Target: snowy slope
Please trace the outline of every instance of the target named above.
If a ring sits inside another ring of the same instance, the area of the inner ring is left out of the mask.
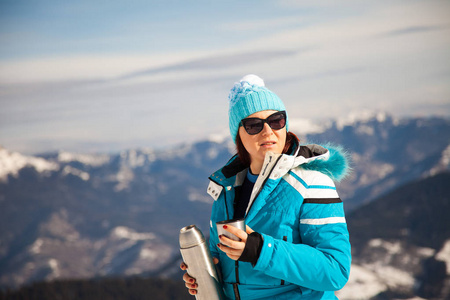
[[[12,152],[0,147],[0,181],[4,182],[8,180],[8,176],[17,177],[20,170],[25,167],[29,167],[33,168],[38,172],[42,174],[47,174],[50,172],[59,170],[59,166],[57,163],[48,161],[42,158],[30,156],[26,156],[21,154],[17,152]]]

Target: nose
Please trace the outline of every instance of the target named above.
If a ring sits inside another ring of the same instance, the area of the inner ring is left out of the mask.
[[[266,123],[264,123],[264,125],[263,129],[261,133],[264,136],[269,136],[269,135],[273,134],[273,131],[271,127]]]

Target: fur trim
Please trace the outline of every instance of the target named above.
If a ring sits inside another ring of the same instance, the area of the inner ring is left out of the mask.
[[[350,154],[340,146],[330,144],[322,145],[321,146],[327,149],[330,153],[328,160],[318,159],[314,160],[306,164],[301,165],[302,168],[308,170],[315,170],[327,175],[333,180],[338,182],[344,179],[351,171],[349,164],[350,158]]]

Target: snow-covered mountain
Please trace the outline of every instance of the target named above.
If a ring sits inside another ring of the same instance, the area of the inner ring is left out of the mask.
[[[372,116],[366,115],[361,118],[348,118],[331,122],[325,131],[320,133],[307,135],[306,140],[322,142],[329,141],[343,146],[351,153],[353,172],[351,176],[340,185],[340,194],[346,201],[346,210],[351,211],[363,203],[367,203],[373,199],[387,193],[400,185],[419,178],[424,178],[449,169],[450,165],[449,155],[450,147],[450,119],[428,118],[398,119],[384,113],[377,113]]]
[[[15,286],[36,280],[73,277],[85,278],[104,275],[153,274],[168,276],[177,270],[179,228],[196,223],[207,235],[212,201],[205,192],[208,175],[225,163],[234,152],[232,142],[227,139],[210,139],[187,145],[182,145],[163,151],[148,149],[134,149],[115,154],[84,154],[63,152],[26,156],[0,147],[0,284],[6,286]],[[441,118],[419,118],[398,120],[386,114],[379,113],[326,122],[317,126],[311,121],[291,120],[291,128],[304,143],[311,142],[340,144],[351,154],[353,174],[337,186],[349,213],[376,198],[387,194],[400,186],[413,180],[424,179],[449,170],[450,158],[450,120]],[[374,240],[366,242],[372,245],[396,245],[395,241]],[[372,269],[360,265],[367,276],[375,276]]]
[[[47,174],[52,171],[56,171],[60,168],[58,164],[39,157],[25,156],[19,153],[15,152],[11,152],[4,148],[0,147],[0,181],[7,182],[9,176],[17,178],[20,170],[26,167],[31,167],[35,169],[39,173]]]
[[[229,154],[227,140],[221,143],[205,141],[189,145],[182,145],[169,151],[155,152],[151,150],[131,150],[113,155],[85,155],[63,152],[49,153],[36,157],[22,155],[2,148],[0,152],[1,177],[0,182],[0,279],[1,285],[14,286],[35,280],[74,277],[87,277],[108,275],[150,273],[160,274],[174,259],[178,259],[178,234],[181,227],[195,223],[207,232],[211,202],[205,193],[208,173],[214,168],[218,167]]]
[[[448,216],[450,212],[450,172],[446,172],[424,179],[413,181],[370,203],[358,209],[347,215],[348,225],[352,245],[353,263],[349,282],[343,290],[338,293],[340,297],[346,299],[364,298],[389,299],[395,298],[404,299],[420,296],[425,299],[448,299],[450,295],[450,220]]]

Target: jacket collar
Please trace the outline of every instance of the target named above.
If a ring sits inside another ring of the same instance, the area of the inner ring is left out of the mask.
[[[299,167],[310,170],[315,170],[323,173],[338,181],[345,177],[348,172],[348,155],[340,148],[335,146],[329,145],[325,147],[313,144],[303,146],[296,144],[292,148],[289,154],[275,154],[271,152],[267,152],[260,176],[255,184],[254,195],[252,194],[251,201],[259,192],[259,190],[268,178],[275,180],[279,179],[292,169]],[[242,184],[246,175],[248,168],[242,163],[236,154],[227,163],[224,167],[212,174],[209,178],[212,182],[208,188],[208,192],[216,201],[223,188],[231,189],[234,186],[238,186]]]
[[[312,145],[299,146],[299,144],[295,144],[289,152],[289,154],[276,154],[271,152],[267,152],[261,173],[262,176],[266,176],[268,171],[272,170],[269,166],[269,162],[273,164],[274,161],[280,161],[279,166],[284,172],[278,172],[276,177],[281,177],[291,169],[318,159],[327,160],[329,156],[329,151],[325,148],[321,146],[312,144]],[[242,174],[246,172],[248,168],[239,159],[238,155],[234,155],[227,163],[224,167],[213,173],[209,178],[218,184],[224,186],[233,186],[240,185],[243,181],[244,178]]]

